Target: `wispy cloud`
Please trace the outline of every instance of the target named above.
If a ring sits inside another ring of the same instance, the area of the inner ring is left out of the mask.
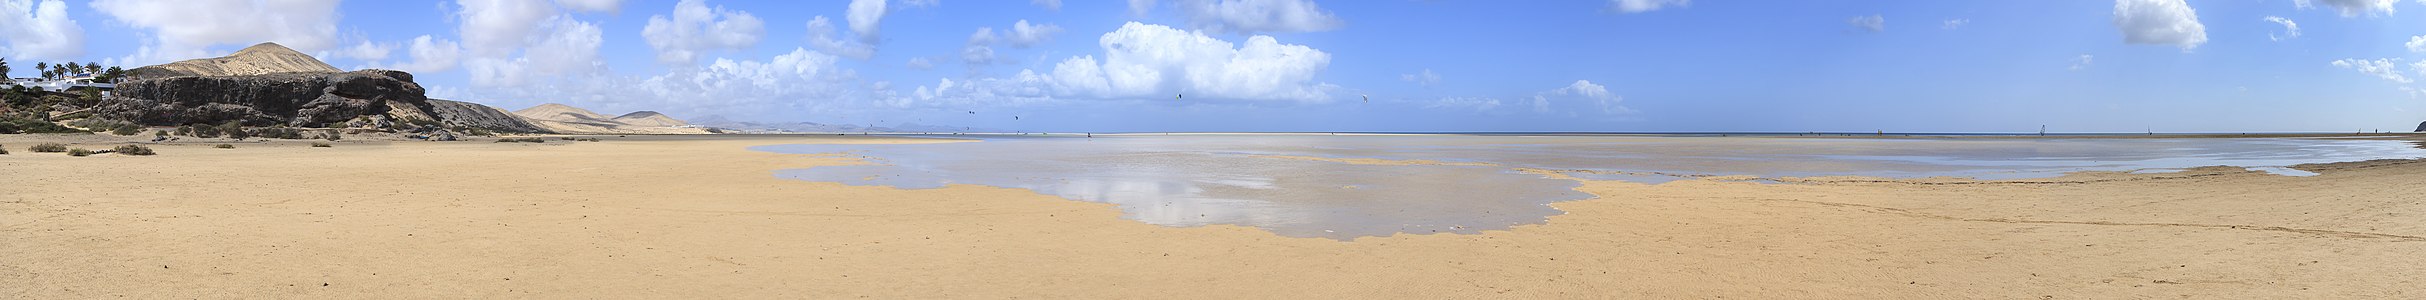
[[[1850,18],[1846,23],[1856,28],[1870,32],[1879,32],[1885,30],[1885,26],[1883,16],[1874,14],[1867,16],[1858,16]]]

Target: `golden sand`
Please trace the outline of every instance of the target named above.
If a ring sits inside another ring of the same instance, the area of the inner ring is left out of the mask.
[[[0,298],[683,298],[705,296],[724,298],[1597,298],[2426,298],[2426,163],[2387,161],[2305,166],[2318,177],[2286,177],[2234,169],[2203,169],[2167,174],[2096,173],[2027,181],[1813,179],[1804,185],[1688,180],[1656,185],[1590,180],[1578,189],[1601,198],[1553,204],[1564,212],[1547,223],[1476,235],[1407,235],[1341,240],[1280,237],[1258,229],[1229,226],[1170,228],[1123,220],[1115,207],[981,185],[915,191],[790,180],[770,176],[777,169],[855,163],[853,156],[756,153],[745,146],[808,142],[928,142],[844,137],[760,137],[707,140],[519,143],[341,143],[330,149],[293,144],[241,144],[237,149],[212,149],[205,144],[156,146],[160,156],[76,156],[18,151],[31,142],[6,141],[14,154],[0,156]]]

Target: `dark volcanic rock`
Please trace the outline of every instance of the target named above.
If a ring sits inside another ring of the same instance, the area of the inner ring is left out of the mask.
[[[538,127],[512,114],[499,109],[479,104],[438,99],[428,100],[432,107],[431,112],[444,126],[462,128],[479,128],[500,132],[523,133],[546,132]]]
[[[131,121],[148,125],[167,126],[190,124],[215,124],[236,120],[250,126],[284,125],[302,127],[317,127],[351,120],[361,116],[386,114],[392,107],[410,107],[426,109],[430,106],[422,88],[406,72],[379,70],[364,70],[344,73],[284,73],[244,76],[191,76],[141,80],[119,83],[116,91],[95,109],[95,117]]]
[[[94,117],[130,121],[153,126],[172,126],[190,124],[218,124],[235,121],[251,126],[336,127],[366,127],[418,132],[472,128],[511,133],[536,133],[545,131],[502,110],[473,103],[429,99],[410,73],[388,70],[362,70],[342,73],[283,73],[241,76],[190,76],[140,80],[120,83],[117,90],[94,109]]]
[[[213,125],[236,121],[249,126],[334,127],[370,128],[423,134],[471,129],[517,133],[546,132],[537,126],[495,108],[469,103],[429,99],[411,73],[389,70],[365,70],[342,72],[308,55],[271,43],[262,43],[225,57],[189,60],[133,69],[133,80],[118,83],[114,92],[91,110],[93,118],[130,121],[155,126],[198,124]]]
[[[2422,122],[2419,126],[2414,132],[2426,132],[2426,122]]]

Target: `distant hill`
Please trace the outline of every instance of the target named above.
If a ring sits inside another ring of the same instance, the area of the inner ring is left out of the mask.
[[[611,120],[627,124],[641,126],[670,127],[688,126],[689,124],[683,121],[652,111],[638,111],[615,117]]]
[[[548,103],[513,112],[514,114],[528,120],[533,124],[553,132],[573,134],[699,134],[714,133],[705,128],[689,127],[687,123],[656,112],[646,111],[635,112],[612,118],[589,110],[564,104]]]
[[[159,65],[140,67],[129,71],[130,77],[140,79],[165,78],[183,76],[239,76],[302,72],[331,73],[344,72],[313,57],[275,43],[262,43],[239,50],[229,56],[188,60]]]
[[[567,105],[554,103],[547,103],[514,112],[515,114],[531,120],[584,123],[594,123],[620,125],[618,122],[612,121],[610,117],[584,109]]]

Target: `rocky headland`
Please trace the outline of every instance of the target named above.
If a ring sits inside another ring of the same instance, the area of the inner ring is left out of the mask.
[[[312,57],[273,43],[262,43],[223,57],[190,60],[133,69],[129,78],[92,110],[94,118],[130,122],[150,126],[206,125],[236,123],[246,126],[274,126],[381,130],[444,137],[478,133],[546,133],[550,132],[491,107],[472,103],[431,99],[410,73],[391,70],[362,70],[343,72]]]

